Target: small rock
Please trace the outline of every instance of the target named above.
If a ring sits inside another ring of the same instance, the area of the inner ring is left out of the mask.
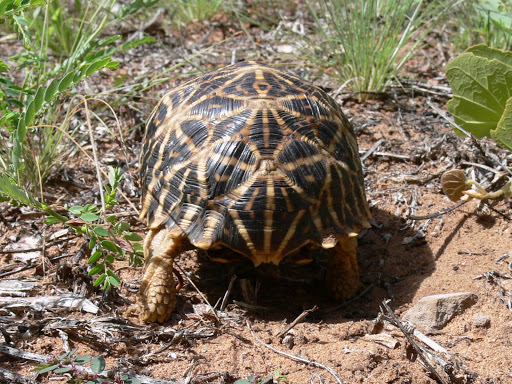
[[[473,325],[478,328],[489,328],[491,320],[489,316],[483,313],[476,313],[473,318]]]
[[[290,54],[294,52],[294,50],[293,46],[289,45],[278,45],[277,48],[277,52],[279,53],[283,53]]]
[[[389,334],[385,333],[381,333],[379,334],[373,334],[375,335],[366,334],[364,337],[365,340],[377,343],[386,346],[387,348],[394,349],[398,347],[399,343],[394,337]]]
[[[428,333],[441,329],[455,316],[462,313],[468,308],[475,304],[478,300],[478,296],[474,294],[466,292],[461,293],[441,294],[424,297],[419,300],[417,304],[407,311],[404,315],[404,319],[411,322],[420,329]]]
[[[285,335],[282,341],[282,344],[287,346],[289,350],[293,348],[295,343],[294,338],[295,337],[291,334],[287,334],[286,337]]]

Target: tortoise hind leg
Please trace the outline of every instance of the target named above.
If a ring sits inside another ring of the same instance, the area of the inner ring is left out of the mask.
[[[165,228],[160,229],[151,229],[144,241],[145,269],[138,297],[138,301],[141,321],[150,322],[164,322],[170,317],[176,305],[176,284],[173,275],[173,264],[174,258],[187,248],[180,239],[173,238]]]
[[[330,294],[335,300],[346,300],[354,296],[360,287],[359,270],[357,260],[357,236],[339,235],[337,244],[331,251],[329,258],[327,276],[327,287]]]

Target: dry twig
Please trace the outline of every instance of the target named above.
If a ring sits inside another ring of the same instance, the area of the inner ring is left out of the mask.
[[[397,326],[402,332],[410,344],[418,354],[421,360],[427,369],[440,383],[444,384],[448,384],[451,382],[446,380],[446,375],[442,374],[431,364],[430,359],[426,355],[426,351],[420,346],[416,343],[403,324],[390,307],[387,303],[387,300],[383,300],[382,304],[391,318],[393,324]],[[436,360],[442,360],[436,357]]]
[[[318,310],[318,306],[315,305],[313,308],[304,311],[282,331],[277,335],[277,339],[282,337],[293,328],[308,315]]]
[[[29,384],[38,384],[39,382],[33,379],[8,370],[0,367],[0,382],[10,383]]]
[[[220,322],[220,320],[214,308],[210,303],[205,296],[199,289],[182,268],[177,264],[176,265],[179,271],[183,274],[198,293],[206,304],[208,305],[211,311],[218,322]]]
[[[228,300],[233,287],[234,282],[236,281],[237,277],[236,275],[233,275],[228,286],[228,288],[222,300],[220,308],[220,311],[224,311],[227,305]]]
[[[435,218],[446,214],[458,208],[468,202],[468,200],[463,200],[453,206],[444,209],[434,213],[422,216],[413,215],[409,215],[408,214],[407,219],[414,220],[423,220]]]

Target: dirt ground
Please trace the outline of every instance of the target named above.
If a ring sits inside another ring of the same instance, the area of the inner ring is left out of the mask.
[[[212,263],[205,252],[190,251],[176,261],[185,280],[173,318],[163,324],[143,324],[135,317],[124,316],[140,285],[142,270],[127,268],[125,262],[116,263],[123,283],[118,291],[106,294],[92,287],[88,274],[86,243],[61,226],[45,227],[42,214],[3,203],[0,207],[0,339],[0,345],[49,357],[76,348],[78,353],[106,357],[108,370],[116,368],[150,382],[149,376],[167,382],[196,383],[230,383],[250,375],[271,376],[277,369],[287,383],[431,383],[444,382],[426,369],[421,357],[430,351],[438,358],[431,361],[447,383],[512,383],[512,235],[510,231],[511,201],[484,203],[473,200],[451,211],[428,218],[412,219],[440,212],[454,205],[441,192],[439,178],[446,169],[460,168],[492,190],[501,186],[502,179],[495,183],[493,169],[512,160],[511,156],[486,139],[476,146],[471,140],[456,136],[447,122],[427,102],[444,109],[449,96],[441,69],[453,54],[447,45],[433,41],[410,63],[403,75],[415,81],[367,102],[359,104],[350,94],[340,93],[336,98],[355,127],[363,160],[366,190],[373,217],[372,228],[360,233],[358,250],[362,285],[359,296],[344,304],[328,300],[322,286],[326,265],[324,254],[309,265],[254,269],[248,263],[226,264]],[[218,21],[189,27],[189,31],[177,33],[158,23],[154,30],[165,45],[136,48],[120,58],[124,75],[153,70],[206,47],[213,47],[193,62],[200,68],[229,63],[232,57],[278,63],[306,77],[307,67],[278,55],[279,37],[258,29],[251,29],[253,42],[229,23]],[[97,134],[103,164],[120,165],[127,174],[123,190],[138,205],[137,162],[144,121],[160,96],[182,79],[176,78],[130,105],[119,105],[118,114],[128,133],[126,141],[127,159],[116,141],[104,131]],[[434,351],[418,338],[406,339],[413,329],[399,330],[382,304],[385,299],[399,319],[423,297],[435,294],[469,292],[478,296],[478,302],[451,320],[444,328],[425,336],[443,347],[447,352]],[[76,154],[49,180],[46,194],[51,203],[71,205],[99,201],[93,164]],[[14,357],[0,348],[0,368],[29,377],[41,383],[66,382],[66,378],[55,373],[34,376],[32,359]],[[22,301],[70,292],[85,297],[100,308],[95,315],[80,308],[50,307]],[[143,235],[146,228],[122,197],[117,211]],[[110,71],[91,79],[89,86],[103,89],[109,87]],[[338,86],[324,77],[315,81],[332,93]],[[4,287],[29,284],[29,289],[6,295]],[[225,309],[218,310],[233,278]],[[286,333],[287,327],[303,312],[305,316]],[[476,320],[482,313],[491,319],[483,325]],[[185,65],[175,70],[176,75],[191,70]],[[13,246],[34,252],[12,253]],[[14,49],[11,43],[2,42],[0,49]],[[218,308],[214,316],[207,302]]]

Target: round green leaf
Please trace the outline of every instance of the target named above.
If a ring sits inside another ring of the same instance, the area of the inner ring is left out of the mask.
[[[51,216],[49,216],[44,220],[46,224],[50,226],[51,225],[58,223],[62,222],[61,221],[55,217]]]
[[[124,238],[127,240],[132,241],[140,241],[144,239],[139,235],[136,233],[132,232],[128,232],[124,234]]]
[[[112,286],[118,287],[120,284],[120,279],[117,275],[115,276],[108,276],[108,278]]]
[[[89,65],[86,70],[85,73],[86,76],[89,76],[100,69],[104,68],[110,61],[112,59],[109,57],[107,57],[103,59],[95,62]]]
[[[114,255],[111,253],[106,253],[104,257],[106,262],[111,264],[112,263],[114,262]]]
[[[118,219],[116,215],[110,215],[107,217],[107,221],[112,224],[116,224],[115,223],[117,220]]]
[[[95,232],[98,236],[107,237],[109,236],[109,232],[102,226],[96,226],[93,228],[94,234]]]
[[[77,215],[81,214],[84,210],[84,207],[82,206],[73,206],[69,208],[68,207],[68,211],[76,215]]]
[[[95,287],[100,285],[105,279],[107,275],[103,273],[104,274],[102,274],[97,278],[93,284],[94,287],[95,285]]]
[[[67,366],[69,367],[64,367],[58,368],[53,371],[56,373],[65,373],[70,371],[74,368]]]
[[[22,114],[19,119],[16,132],[16,136],[17,140],[21,143],[23,143],[26,137],[27,132],[27,128],[25,123],[26,119],[26,115]]]
[[[92,360],[92,356],[86,355],[79,355],[81,356],[77,356],[74,363],[82,365],[87,363]]]
[[[47,367],[43,368],[37,372],[41,373],[39,374],[45,373],[51,371],[52,371],[60,366],[58,365],[60,364],[54,364],[56,365],[51,365]]]
[[[29,104],[26,110],[25,120],[25,124],[26,126],[30,126],[33,124],[35,116],[35,104],[33,99]]]
[[[116,229],[120,232],[124,232],[129,230],[130,228],[130,224],[125,222],[118,222],[116,225]]]
[[[96,356],[91,362],[91,368],[94,372],[98,374],[104,371],[106,366],[105,360],[103,357],[99,356]]]
[[[83,221],[88,222],[93,222],[98,220],[99,218],[100,217],[92,213],[85,213],[80,216],[80,217]]]
[[[35,110],[36,114],[41,108],[44,102],[44,98],[46,89],[45,87],[40,87],[37,91],[34,100]]]
[[[45,96],[45,101],[48,102],[52,100],[58,89],[59,83],[60,83],[60,79],[54,79],[46,89]]]

